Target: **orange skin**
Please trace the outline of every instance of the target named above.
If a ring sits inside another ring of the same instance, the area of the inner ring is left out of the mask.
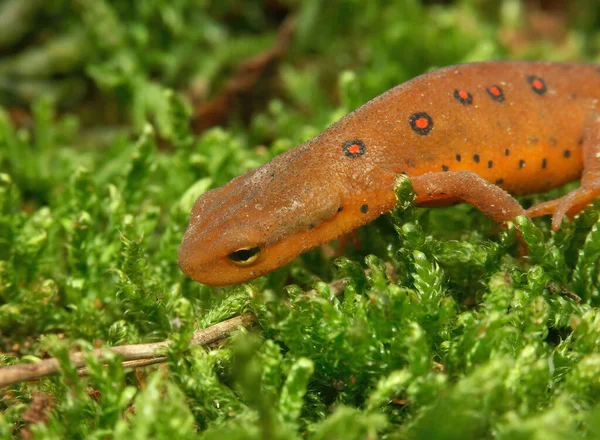
[[[179,265],[188,276],[204,284],[225,285],[247,281],[281,267],[303,252],[356,229],[393,209],[396,203],[394,181],[403,172],[411,178],[418,206],[438,206],[460,201],[470,202],[500,224],[520,215],[535,216],[553,214],[553,229],[558,229],[565,214],[572,216],[600,195],[600,113],[597,109],[600,96],[600,68],[592,65],[505,61],[467,64],[447,67],[418,77],[388,91],[346,116],[319,135],[257,168],[199,197],[192,210],[190,223],[179,251]],[[559,199],[537,205],[526,211],[509,193],[518,195],[542,192],[580,178],[581,187]]]

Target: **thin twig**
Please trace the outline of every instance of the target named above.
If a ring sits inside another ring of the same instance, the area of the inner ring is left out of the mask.
[[[127,361],[123,361],[122,364],[123,368],[131,369],[143,367],[155,364],[160,363],[166,362],[168,358],[164,356],[158,357],[148,359]],[[90,373],[88,367],[78,368],[76,373],[80,376],[86,376]]]
[[[93,351],[94,355],[103,360],[108,351],[122,356],[122,364],[124,368],[136,368],[164,362],[168,359],[164,355],[165,349],[171,344],[170,340],[155,343],[126,345],[98,349]],[[60,365],[57,359],[49,358],[36,363],[18,364],[0,368],[0,388],[17,383],[26,381],[37,380],[60,372]],[[234,331],[240,327],[250,328],[256,321],[256,317],[249,312],[229,319],[194,333],[189,343],[190,347],[197,346],[206,346],[225,339]],[[78,374],[84,376],[90,373],[85,366],[85,353],[78,352],[70,355],[70,361],[77,369]],[[329,284],[330,291],[335,297],[343,293],[346,279],[340,279]],[[389,279],[393,279],[395,275],[392,264],[386,263],[386,273]],[[307,295],[316,294],[316,290],[309,290]],[[367,275],[371,272],[367,270]]]
[[[57,359],[51,358],[36,363],[11,365],[0,369],[0,387],[6,386],[24,381],[35,380],[48,376],[59,373],[60,365]],[[92,351],[98,358],[103,359],[107,350],[122,356],[124,363],[128,361],[144,361],[146,366],[153,363],[164,362],[167,358],[163,356],[164,350],[169,346],[170,341],[145,344],[126,345],[99,349]],[[254,315],[247,313],[224,321],[202,330],[195,332],[190,342],[190,346],[207,345],[219,341],[228,337],[230,333],[240,327],[250,327],[257,320]],[[75,353],[70,356],[71,363],[77,368],[85,367],[85,353]],[[87,370],[81,373],[87,374]],[[136,364],[127,366],[137,366]]]
[[[269,76],[276,68],[278,64],[287,52],[295,30],[295,19],[291,16],[284,20],[279,29],[277,39],[273,47],[246,60],[241,63],[232,77],[226,81],[222,91],[209,101],[197,106],[192,121],[195,131],[199,133],[213,126],[223,124],[231,115],[233,107],[241,102],[244,98],[248,99],[257,88],[257,83]]]
[[[548,283],[546,286],[550,293],[555,294],[561,294],[572,300],[577,303],[581,303],[581,297],[570,291],[564,286],[562,284]]]

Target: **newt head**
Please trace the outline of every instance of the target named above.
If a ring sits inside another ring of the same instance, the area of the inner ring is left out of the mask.
[[[271,161],[199,197],[192,210],[189,224],[178,253],[178,262],[184,273],[196,281],[210,285],[228,285],[247,281],[272,271],[286,264],[305,251],[332,240],[370,222],[394,207],[396,200],[393,189],[396,173],[386,153],[389,142],[376,138],[380,130],[372,128],[358,111],[347,116],[320,135],[276,157]],[[354,136],[347,137],[350,130]]]
[[[192,210],[189,224],[178,252],[178,262],[185,275],[201,283],[211,285],[228,285],[247,281],[269,272],[284,265],[306,250],[334,238],[345,231],[336,224],[340,213],[341,201],[331,182],[322,182],[320,177],[300,164],[305,164],[306,149],[301,146],[279,156],[262,166],[234,179],[222,187],[214,189],[199,197]],[[323,192],[323,188],[331,189]]]

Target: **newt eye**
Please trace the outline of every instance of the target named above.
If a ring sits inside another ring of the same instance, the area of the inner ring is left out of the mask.
[[[234,265],[242,266],[246,266],[254,263],[257,259],[260,253],[260,247],[252,247],[250,248],[242,248],[229,254],[228,257]]]

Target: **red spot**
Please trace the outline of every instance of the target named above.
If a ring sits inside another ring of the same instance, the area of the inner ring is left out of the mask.
[[[460,98],[465,100],[469,98],[469,96],[468,92],[461,90],[458,94]]]
[[[541,96],[545,94],[547,90],[546,85],[543,79],[539,77],[532,75],[533,76],[528,76],[527,80],[529,83],[531,87],[534,92]]]
[[[499,88],[495,87],[491,87],[489,90],[491,94],[493,94],[495,96],[500,96],[501,94],[501,92]]]
[[[354,144],[350,146],[347,151],[349,153],[354,155],[360,153],[361,149],[362,148],[358,145]]]
[[[415,126],[419,128],[420,129],[424,129],[428,127],[429,123],[429,122],[426,118],[422,117],[420,118],[418,118],[415,122]]]
[[[352,139],[345,142],[342,146],[342,150],[346,157],[352,158],[356,158],[361,156],[365,153],[366,147],[363,141],[359,139]]]
[[[432,118],[428,114],[424,112],[417,112],[412,115],[409,119],[410,126],[417,134],[422,135],[427,135],[432,129],[434,125]]]

